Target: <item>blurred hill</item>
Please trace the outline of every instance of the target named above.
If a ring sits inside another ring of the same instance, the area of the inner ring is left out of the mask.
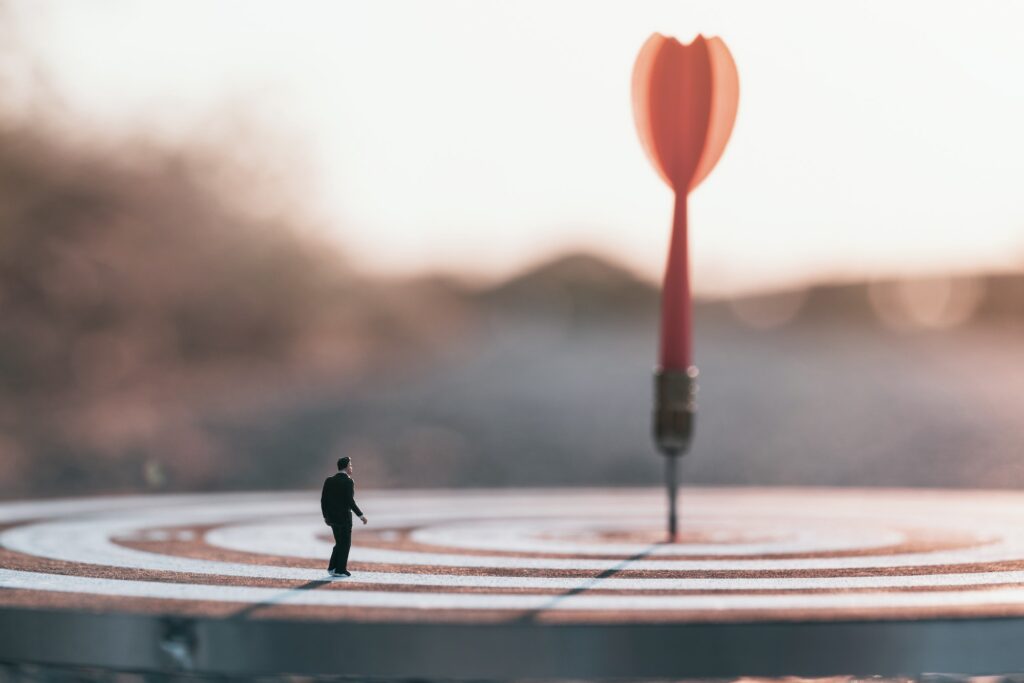
[[[458,327],[445,303],[446,292],[393,283],[370,282],[352,275],[337,250],[281,217],[258,217],[250,211],[242,174],[234,181],[235,194],[224,191],[226,174],[238,172],[202,150],[170,151],[139,144],[132,146],[75,142],[39,125],[0,128],[0,491],[6,496],[50,491],[127,490],[143,485],[207,486],[241,463],[201,425],[210,415],[244,413],[254,406],[275,405],[320,384],[347,386],[404,356],[426,357]]]
[[[561,256],[534,266],[508,280],[475,292],[475,305],[491,313],[530,318],[556,318],[561,324],[621,318],[650,313],[656,303],[657,291],[651,283],[641,279],[629,271],[597,256],[585,253],[574,253]]]

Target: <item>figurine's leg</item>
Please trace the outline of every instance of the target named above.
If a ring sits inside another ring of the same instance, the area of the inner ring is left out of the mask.
[[[337,563],[336,570],[343,572],[347,571],[347,563],[350,552],[351,545],[352,529],[350,526],[338,526],[337,544],[336,547],[338,551]]]

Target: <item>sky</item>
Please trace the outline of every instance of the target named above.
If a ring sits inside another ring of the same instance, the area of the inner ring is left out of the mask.
[[[673,196],[650,166],[637,140],[630,103],[630,74],[638,48],[655,31],[689,42],[698,33],[721,36],[734,54],[740,77],[740,106],[734,133],[719,164],[690,198],[691,258],[695,291],[717,293],[776,287],[815,279],[1017,268],[1024,266],[1024,40],[1024,2],[958,2],[682,1],[608,2],[558,0],[501,2],[491,0],[335,2],[56,0],[15,3],[20,31],[81,123],[115,131],[146,130],[181,140],[222,114],[250,121],[267,136],[241,133],[223,142],[239,148],[283,143],[300,163],[292,179],[308,209],[364,271],[403,275],[435,270],[490,279],[562,251],[585,249],[616,258],[645,276],[657,278],[664,264]]]

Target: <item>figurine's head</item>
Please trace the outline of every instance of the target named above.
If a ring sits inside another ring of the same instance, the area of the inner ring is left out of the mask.
[[[353,473],[353,469],[352,465],[351,458],[346,456],[338,459],[337,464],[339,471],[343,471],[350,475]]]

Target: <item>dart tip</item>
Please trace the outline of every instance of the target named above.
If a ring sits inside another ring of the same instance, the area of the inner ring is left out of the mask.
[[[677,522],[678,515],[677,510],[677,498],[678,494],[677,477],[677,457],[668,457],[666,460],[665,480],[668,497],[668,508],[667,512],[668,526],[668,543],[675,543],[677,539],[677,531],[678,527]]]

